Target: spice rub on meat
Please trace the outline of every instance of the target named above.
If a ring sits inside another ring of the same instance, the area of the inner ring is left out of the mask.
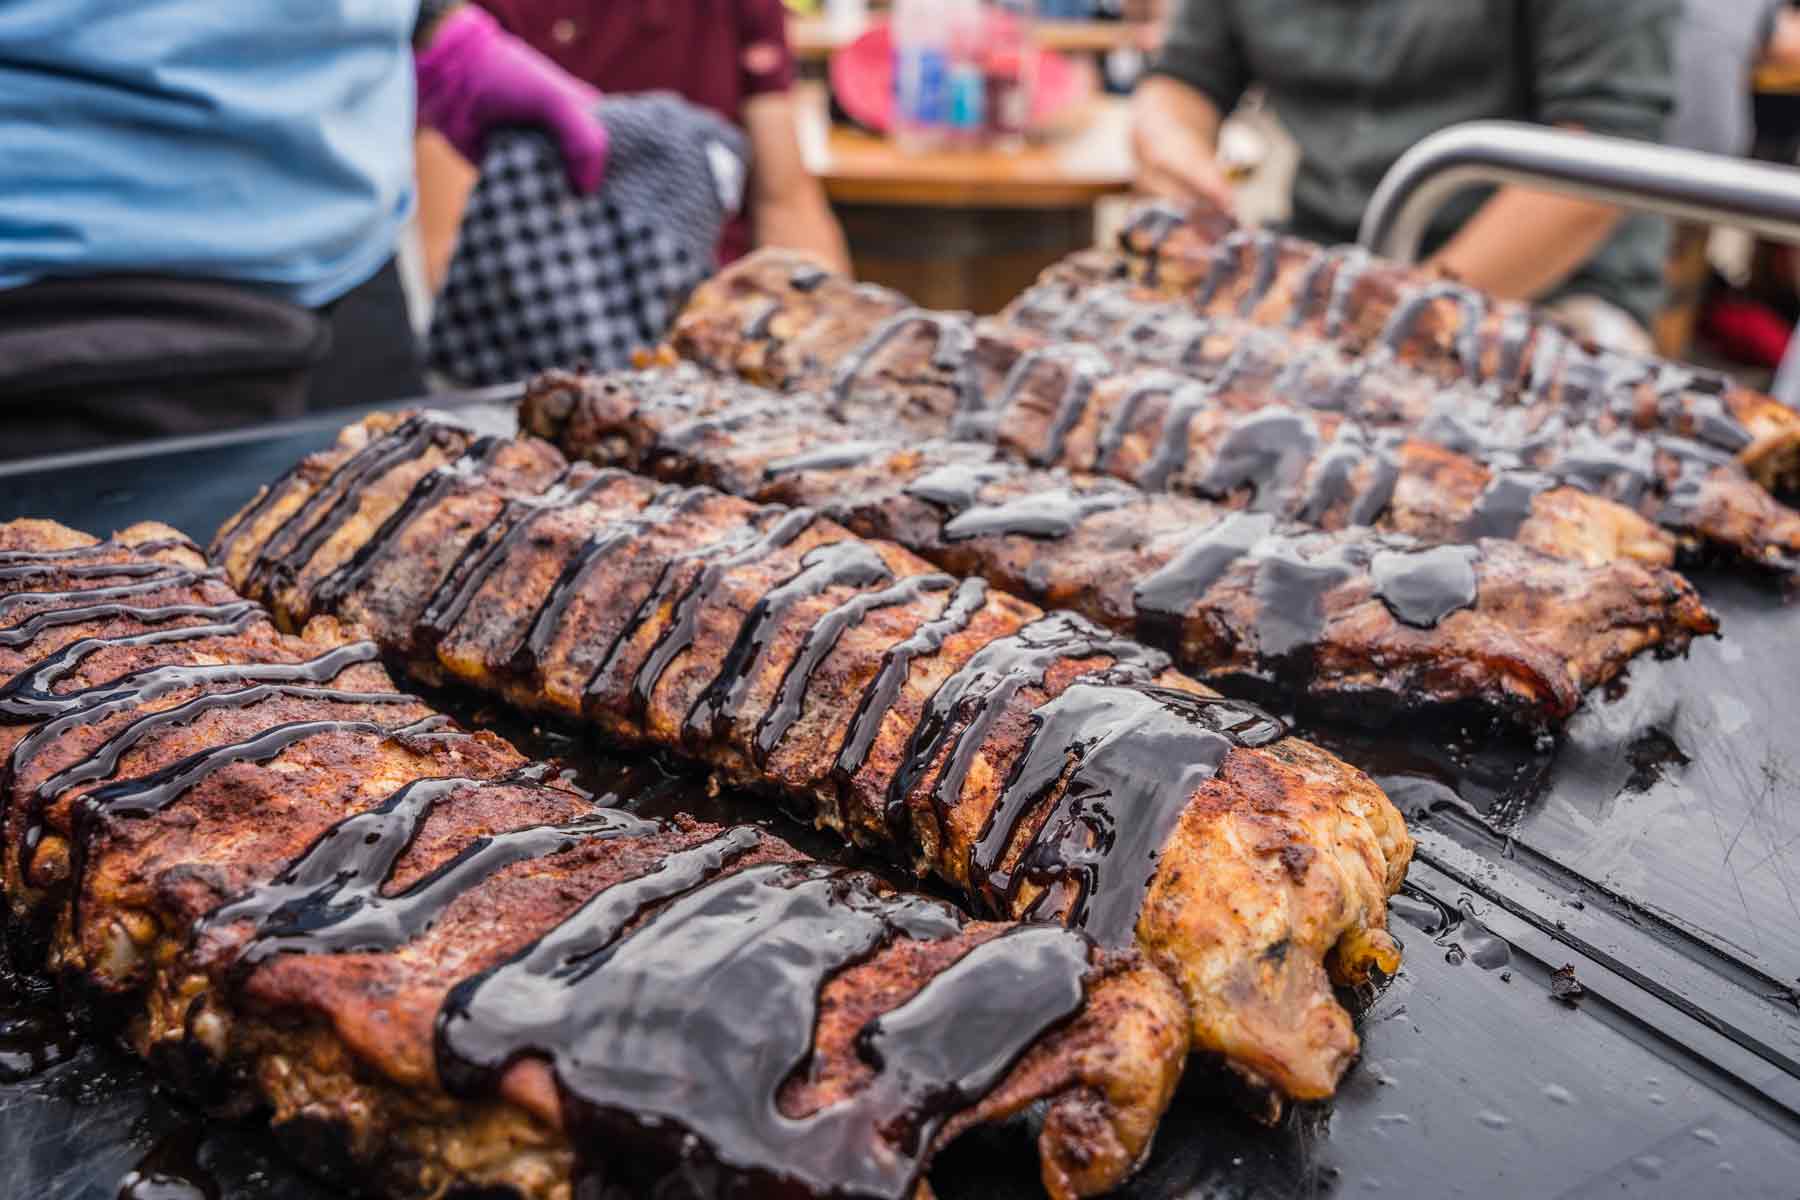
[[[1035,465],[1109,474],[1150,490],[1172,490],[1333,530],[1360,523],[1444,544],[1500,536],[1552,555],[1592,563],[1624,558],[1666,566],[1678,551],[1703,553],[1788,578],[1800,569],[1800,515],[1777,501],[1720,447],[1695,436],[1644,430],[1612,418],[1573,419],[1568,405],[1516,407],[1493,389],[1438,384],[1379,356],[1348,358],[1333,344],[1307,344],[1241,320],[1187,315],[1180,302],[1151,298],[1118,303],[1118,284],[1080,277],[1078,255],[1007,311],[1017,324],[913,308],[902,296],[820,271],[796,253],[765,251],[739,262],[696,291],[671,334],[673,348],[696,363],[789,392],[817,391],[848,419],[883,420],[916,436],[990,439],[1006,456]]]
[[[861,538],[819,515],[566,461],[545,441],[490,439],[420,416],[368,418],[277,482],[220,531],[215,554],[232,578],[294,626],[327,611],[358,623],[418,675],[480,687],[527,710],[583,720],[619,741],[664,747],[710,763],[729,781],[777,794],[843,834],[940,876],[984,912],[1080,925],[1105,944],[1136,944],[1178,982],[1192,1009],[1194,1042],[1253,1079],[1292,1097],[1327,1097],[1358,1049],[1353,1026],[1331,988],[1397,966],[1397,947],[1385,931],[1387,898],[1401,881],[1412,847],[1397,811],[1365,776],[1249,707],[1224,700],[1170,666],[1167,657],[1071,613],[1048,613],[974,579],[953,577],[894,544]]]
[[[703,1170],[744,1194],[922,1197],[931,1154],[965,1128],[1048,1102],[1039,1145],[1044,1184],[1058,1198],[1112,1189],[1142,1159],[1188,1054],[1187,1015],[1180,992],[1134,950],[1103,948],[1073,929],[968,920],[944,903],[896,893],[866,873],[816,863],[760,829],[650,820],[595,805],[490,733],[469,733],[390,683],[372,644],[327,617],[287,635],[170,528],[140,524],[103,542],[44,521],[0,524],[0,699],[7,931],[143,1055],[206,1099],[263,1110],[309,1168],[404,1197],[475,1191],[567,1200],[586,1179],[648,1191],[667,1173]]]
[[[1172,653],[1180,667],[1222,687],[1373,723],[1418,710],[1475,709],[1532,726],[1552,726],[1572,715],[1586,691],[1615,679],[1638,652],[1675,653],[1716,625],[1681,576],[1629,560],[1590,565],[1548,557],[1503,539],[1436,547],[1399,535],[1357,527],[1325,532],[1188,496],[1144,492],[1113,480],[1032,467],[1004,459],[984,444],[897,441],[882,423],[840,421],[828,400],[806,394],[781,395],[685,366],[607,376],[551,373],[537,379],[521,403],[521,423],[578,458],[641,470],[670,481],[708,484],[752,499],[814,506],[861,535],[896,541],[948,571],[974,575],[1038,603],[1064,607]]]
[[[1800,415],[1771,397],[1742,387],[1719,373],[1676,362],[1613,352],[1585,343],[1529,303],[1496,299],[1432,270],[1376,257],[1354,246],[1327,247],[1270,231],[1246,229],[1204,205],[1185,211],[1153,204],[1142,209],[1120,229],[1121,270],[1141,286],[1171,298],[1204,316],[1238,318],[1276,331],[1291,342],[1336,345],[1363,359],[1403,368],[1417,385],[1432,383],[1486,387],[1507,404],[1557,408],[1572,420],[1605,429],[1624,427],[1697,441],[1737,457],[1764,487],[1800,489]]]

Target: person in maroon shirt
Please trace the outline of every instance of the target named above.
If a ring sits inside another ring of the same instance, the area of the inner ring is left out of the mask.
[[[844,236],[818,182],[804,166],[797,137],[793,95],[794,63],[786,38],[785,11],[780,0],[479,0],[505,28],[606,94],[669,90],[742,126],[750,137],[753,161],[746,209],[722,233],[719,261],[727,263],[757,246],[774,245],[814,252],[833,268],[849,270]]]

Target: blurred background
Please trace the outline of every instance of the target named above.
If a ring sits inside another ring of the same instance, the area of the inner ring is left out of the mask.
[[[1245,85],[1207,145],[1229,183],[1233,213],[1245,224],[1287,225],[1303,149],[1284,127],[1282,100],[1314,107],[1361,82],[1332,75],[1276,81],[1276,101],[1248,63],[1262,26],[1273,35],[1307,37],[1324,54],[1368,52],[1371,35],[1400,48],[1385,68],[1395,85],[1428,89],[1456,48],[1433,46],[1435,18],[1416,3],[1366,5],[1357,30],[1328,19],[1338,4],[1155,0],[789,0],[781,54],[791,59],[793,134],[805,172],[821,185],[856,276],[897,288],[925,306],[994,313],[1057,257],[1107,238],[1142,192],[1196,198],[1148,179],[1143,152],[1134,153],[1131,92],[1150,70],[1181,77],[1183,66],[1159,58],[1172,23],[1192,27],[1179,51],[1211,60],[1242,59]],[[1659,74],[1668,94],[1632,97],[1650,117],[1622,121],[1623,131],[1703,150],[1792,163],[1800,147],[1800,16],[1782,0],[1632,0],[1605,6],[1577,2],[1573,19],[1534,21],[1531,4],[1460,4],[1462,32],[1521,30],[1520,58],[1587,55],[1583,87],[1596,94],[1630,92],[1635,71]],[[1658,273],[1632,315],[1657,353],[1736,369],[1752,384],[1769,385],[1800,309],[1793,251],[1729,230],[1684,224],[1667,232]],[[473,171],[427,130],[420,141],[422,294],[442,283]],[[552,56],[579,70],[601,31],[565,14],[529,26]],[[1500,72],[1530,75],[1532,64],[1507,62],[1501,46],[1476,43]],[[672,72],[655,82],[699,98],[705,90]],[[1502,102],[1490,115],[1533,118],[1528,99],[1512,112]],[[1378,98],[1367,106],[1374,121],[1386,106]],[[607,88],[605,67],[587,74]],[[1446,96],[1444,124],[1458,105]]]
[[[1271,224],[1323,242],[1348,241],[1384,171],[1419,138],[1462,121],[1496,117],[1791,164],[1800,148],[1800,13],[1782,0],[898,0],[330,0],[213,20],[196,0],[158,0],[124,9],[96,0],[15,0],[0,15],[0,188],[0,457],[216,428],[511,379],[577,359],[607,367],[654,343],[698,280],[757,246],[791,247],[932,307],[993,313],[1062,255],[1106,240],[1142,197],[1225,209],[1243,225]],[[1772,385],[1800,309],[1794,252],[1727,230],[1628,215],[1593,203],[1505,188],[1460,198],[1442,214],[1423,247],[1429,266],[1497,295],[1535,300],[1595,342],[1728,368],[1753,385]]]

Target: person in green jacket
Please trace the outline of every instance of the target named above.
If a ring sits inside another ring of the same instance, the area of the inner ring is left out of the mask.
[[[1292,232],[1327,243],[1354,240],[1362,214],[1382,176],[1402,153],[1431,132],[1472,119],[1510,119],[1658,141],[1675,100],[1671,45],[1681,0],[1178,0],[1164,44],[1134,98],[1134,146],[1142,188],[1166,199],[1231,207],[1231,188],[1215,157],[1220,123],[1250,86],[1258,84],[1302,152],[1293,192]],[[1548,303],[1584,332],[1622,349],[1648,349],[1647,325],[1661,303],[1667,231],[1660,219],[1624,216],[1609,206],[1515,187],[1468,191],[1443,209],[1429,232],[1424,251],[1433,264],[1494,295]]]

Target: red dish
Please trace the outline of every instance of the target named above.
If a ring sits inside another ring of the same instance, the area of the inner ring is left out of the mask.
[[[884,134],[892,127],[894,106],[892,41],[888,21],[873,22],[860,37],[834,54],[829,65],[830,86],[839,105],[857,123]],[[1049,125],[1093,90],[1092,78],[1064,56],[1040,48],[1036,50],[1036,89],[1033,99],[1031,125],[1035,129]]]

